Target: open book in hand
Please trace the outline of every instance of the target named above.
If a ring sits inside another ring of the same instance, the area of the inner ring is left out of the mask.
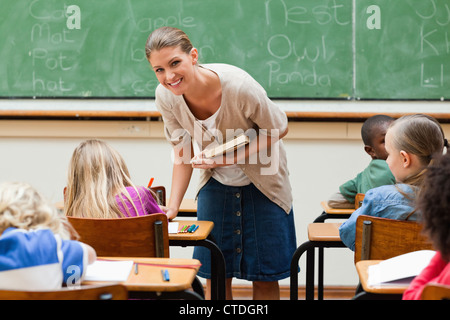
[[[368,285],[372,286],[407,285],[428,265],[432,257],[435,255],[436,251],[428,250],[421,250],[408,253],[391,258],[374,265],[369,266],[368,271]]]
[[[220,155],[224,154],[230,151],[233,151],[249,143],[249,137],[243,134],[242,134],[229,141],[223,144],[210,149],[207,149],[203,151],[204,157],[209,159],[214,157]]]

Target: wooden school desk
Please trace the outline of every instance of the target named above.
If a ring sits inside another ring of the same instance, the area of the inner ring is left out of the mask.
[[[225,261],[223,254],[213,238],[211,232],[214,226],[214,223],[210,221],[186,220],[180,220],[176,219],[172,222],[179,222],[179,228],[184,225],[190,225],[194,224],[200,227],[193,233],[169,233],[169,246],[180,246],[184,247],[189,246],[203,246],[210,250],[211,256],[211,300],[225,300],[226,296],[225,291],[226,289],[225,284],[226,280]]]
[[[127,280],[120,283],[126,286],[130,298],[174,299],[202,299],[199,295],[190,289],[201,263],[197,260],[193,259],[159,258],[114,257],[98,257],[98,260],[135,261]],[[164,268],[168,270],[170,277],[170,281],[164,281],[161,272]],[[91,284],[106,283],[102,281],[83,281],[83,284]],[[138,271],[136,275],[135,271],[135,264],[138,263]]]
[[[179,211],[178,214],[179,217],[196,217],[197,215],[197,201],[194,199],[183,199],[180,205]]]
[[[323,222],[327,219],[346,219],[350,217],[350,216],[355,210],[354,208],[348,209],[340,209],[332,208],[328,206],[327,201],[322,201],[321,204],[323,211],[314,221],[314,223]]]
[[[322,249],[323,254],[323,248],[333,248],[346,247],[340,239],[339,230],[340,223],[313,223],[308,225],[308,240],[298,247],[293,256],[290,268],[290,300],[298,300],[298,266],[301,255],[305,252],[307,253],[306,270],[306,300],[314,300],[314,281],[315,259],[315,248]],[[323,300],[323,259],[319,259],[318,278],[318,299]]]
[[[408,285],[394,284],[387,285],[369,286],[368,283],[368,270],[369,266],[377,264],[383,260],[362,260],[356,263],[356,268],[360,281],[363,291],[354,296],[353,300],[372,299],[379,299],[383,300],[394,299],[401,299],[403,293],[408,287]]]

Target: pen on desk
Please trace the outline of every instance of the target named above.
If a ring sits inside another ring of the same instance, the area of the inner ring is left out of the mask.
[[[138,263],[135,263],[135,274],[138,274]]]
[[[192,233],[196,226],[194,223],[193,225],[191,225],[187,231],[188,233]]]
[[[164,281],[170,281],[169,271],[167,269],[163,269],[161,270],[162,276]]]
[[[148,188],[151,188],[152,184],[154,180],[154,178],[151,178],[148,185]]]
[[[199,227],[199,225],[196,225],[194,229],[191,231],[192,233],[196,231]]]

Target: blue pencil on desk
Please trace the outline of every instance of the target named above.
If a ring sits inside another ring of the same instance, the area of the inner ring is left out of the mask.
[[[166,269],[162,270],[161,269],[162,276],[164,281],[170,281],[169,271]]]
[[[194,229],[191,231],[190,232],[192,233],[196,231],[199,227],[199,225],[196,225]]]

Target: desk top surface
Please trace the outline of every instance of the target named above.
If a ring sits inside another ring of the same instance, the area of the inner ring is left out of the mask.
[[[138,264],[138,272],[136,275],[134,265],[127,280],[121,284],[126,286],[128,290],[133,291],[168,292],[181,291],[191,288],[192,283],[201,265],[200,261],[193,259],[163,258],[147,258],[125,257],[98,257],[99,260],[104,260],[133,261]],[[161,270],[169,270],[170,281],[163,281]],[[89,281],[84,281],[83,284],[104,284],[107,282]]]
[[[323,201],[322,200],[321,205],[324,211],[328,214],[350,214],[354,212],[355,210],[354,208],[348,209],[342,209],[332,208],[328,205],[327,201]]]
[[[197,211],[197,201],[194,199],[183,199],[180,205],[179,211],[181,212],[185,212],[196,213]]]
[[[342,223],[312,223],[308,225],[308,239],[311,241],[341,241],[339,233],[339,228]]]
[[[356,263],[356,269],[358,273],[360,281],[364,291],[371,293],[380,294],[402,294],[408,287],[408,285],[394,284],[385,285],[369,286],[368,283],[368,270],[369,266],[377,264],[383,260],[362,260]]]
[[[187,220],[182,220],[174,219],[173,221],[179,223],[179,229],[184,225],[190,225],[194,224],[199,226],[195,232],[191,233],[169,233],[169,240],[203,240],[207,238],[211,232],[214,226],[214,223],[210,221]]]

